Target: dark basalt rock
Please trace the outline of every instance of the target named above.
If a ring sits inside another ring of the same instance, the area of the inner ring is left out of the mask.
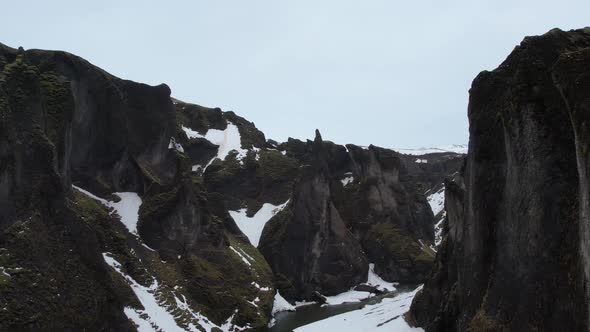
[[[343,146],[322,140],[318,131],[314,142],[291,139],[277,147],[287,155],[299,161],[302,165],[299,177],[293,191],[293,197],[314,197],[316,191],[329,192],[321,198],[327,197],[337,212],[338,225],[342,221],[360,247],[363,256],[376,265],[376,271],[388,281],[419,282],[425,280],[431,268],[435,253],[429,247],[433,242],[433,215],[422,191],[422,186],[415,180],[417,171],[408,172],[407,165],[409,161],[394,151],[373,146],[367,149],[352,145]],[[285,245],[289,241],[300,243],[310,242],[315,231],[307,232],[287,228],[295,219],[293,207],[298,201],[292,201],[290,206],[268,223],[263,233],[259,248],[271,263],[282,295],[289,299],[301,299],[296,290],[302,288],[295,280],[303,280],[296,274],[311,269],[303,264],[292,263],[289,257],[301,255],[299,247]],[[320,220],[333,213],[330,206],[330,213],[308,214],[307,220]],[[444,168],[438,170],[437,176],[429,177],[440,181],[446,174]],[[352,176],[352,182],[344,186],[341,180]],[[319,287],[316,280],[310,280],[310,286]],[[308,182],[315,176],[322,180],[315,179],[312,187]],[[313,206],[320,203],[311,201],[304,203]],[[337,289],[346,290],[344,283]],[[314,207],[313,211],[325,209]]]
[[[0,276],[0,330],[81,330],[92,326],[96,329],[129,331],[134,329],[122,312],[125,305],[132,305],[133,299],[119,280],[110,274],[99,249],[101,240],[107,242],[95,229],[96,223],[113,222],[106,213],[96,214],[82,204],[78,205],[64,184],[71,181],[63,178],[68,162],[61,159],[67,154],[61,149],[66,145],[62,130],[65,126],[63,119],[74,112],[72,98],[66,85],[56,79],[55,75],[41,71],[35,66],[27,63],[24,51],[19,51],[17,56],[8,48],[1,46],[0,51],[5,62],[1,69],[0,84],[0,262],[3,272]]]
[[[422,282],[429,272],[435,254],[428,246],[433,243],[433,214],[422,192],[417,192],[417,187],[402,183],[401,179],[406,175],[406,167],[397,152],[373,146],[366,149],[352,145],[347,145],[354,182],[339,190],[335,203],[347,222],[348,226],[362,245],[369,260],[374,263],[376,272],[387,280],[406,282]]]
[[[275,275],[283,277],[277,283],[282,295],[292,299],[311,299],[316,291],[325,295],[333,295],[347,290],[358,283],[365,282],[367,277],[368,264],[357,241],[347,228],[331,199],[329,171],[321,137],[317,131],[312,150],[313,156],[310,166],[304,166],[301,178],[295,186],[293,199],[285,209],[269,221],[263,232],[260,242],[259,249],[269,263]]]
[[[272,304],[272,275],[263,257],[245,241],[225,211],[212,204],[209,209],[209,198],[200,178],[190,175],[189,156],[168,147],[171,139],[183,140],[184,133],[179,125],[168,86],[162,85],[153,87],[119,79],[68,53],[36,50],[17,51],[0,44],[0,267],[8,274],[0,273],[0,306],[0,330],[92,330],[131,331],[135,329],[123,312],[124,307],[142,308],[129,286],[102,258],[106,251],[121,264],[121,270],[146,287],[154,277],[164,285],[179,285],[187,301],[198,305],[198,310],[219,325],[231,316],[236,325],[262,329],[266,327]],[[135,191],[143,198],[138,226],[141,238],[158,251],[149,250],[97,201],[70,187],[73,183],[101,197],[112,197],[112,192]],[[230,249],[230,245],[252,259],[249,267]],[[262,295],[252,282],[271,289]],[[248,301],[256,298],[260,299],[255,310]],[[171,296],[169,287],[162,287],[163,296]],[[253,133],[253,139],[264,140]],[[236,123],[242,120],[233,114]]]
[[[148,246],[158,250],[163,259],[169,260],[178,255],[197,254],[203,249],[215,249],[220,250],[227,245],[224,235],[223,222],[209,211],[206,194],[197,186],[193,186],[188,179],[178,186],[172,188],[168,191],[152,195],[147,194],[140,209],[140,222],[138,226],[139,233]]]
[[[361,284],[354,287],[354,291],[367,292],[375,294],[381,294],[384,292],[380,290],[377,287],[365,284]]]
[[[319,153],[316,142],[291,139],[277,147],[285,152],[287,156],[298,160],[303,166],[302,170],[324,173],[328,180],[330,191],[330,198],[340,217],[361,247],[368,260],[376,264],[376,271],[388,281],[419,282],[424,280],[429,272],[434,258],[434,253],[428,246],[433,243],[433,215],[423,193],[421,185],[410,174],[407,167],[408,161],[394,151],[373,146],[367,149],[352,145],[343,146],[327,141],[322,141],[322,148]],[[353,181],[343,186],[341,179],[352,177]],[[444,170],[439,170],[440,175],[433,177],[441,182]],[[274,228],[265,235],[271,237],[278,231]],[[266,240],[281,243],[278,239]],[[279,280],[287,275],[281,273]],[[298,195],[296,186],[294,196]],[[288,296],[283,290],[281,294]],[[419,172],[413,171],[412,175]],[[318,160],[322,161],[318,166]]]
[[[474,80],[470,93],[469,111],[470,133],[469,152],[464,173],[464,185],[449,185],[446,204],[448,215],[446,233],[431,276],[413,302],[410,319],[428,331],[552,331],[557,330],[580,331],[588,329],[588,224],[588,124],[587,119],[590,109],[590,29],[565,32],[556,29],[542,36],[526,38],[496,70],[482,73]]]
[[[449,152],[443,152],[441,153],[431,153],[419,156],[409,155],[400,155],[405,167],[405,172],[400,173],[400,181],[407,187],[414,187],[415,191],[424,193],[430,190],[436,192],[437,187],[442,183],[444,179],[459,171],[464,163],[465,155]],[[421,163],[415,161],[419,159],[425,161]]]

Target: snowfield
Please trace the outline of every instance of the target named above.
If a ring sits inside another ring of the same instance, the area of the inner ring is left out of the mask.
[[[421,286],[409,293],[404,293],[392,298],[385,298],[379,303],[371,305],[367,305],[361,309],[330,317],[295,329],[294,332],[325,332],[329,331],[348,332],[365,332],[379,331],[402,332],[415,332],[424,331],[423,329],[410,327],[402,317],[409,309],[412,301],[416,293],[423,287]]]
[[[459,145],[455,144],[453,145],[445,146],[429,148],[408,149],[400,148],[391,148],[399,153],[409,155],[417,155],[415,156],[433,153],[447,153],[449,152],[461,154],[467,154],[468,149],[468,145],[464,144]]]
[[[271,218],[283,209],[290,202],[288,201],[280,205],[274,205],[266,202],[253,217],[248,217],[246,213],[247,209],[244,208],[237,211],[229,211],[230,215],[240,229],[248,238],[250,242],[254,247],[258,246],[261,235],[265,225]]]

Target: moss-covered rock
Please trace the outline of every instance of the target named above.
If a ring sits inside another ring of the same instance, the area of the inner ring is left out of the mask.
[[[324,152],[324,146],[320,136],[316,134],[313,150],[312,166],[303,167],[302,176],[294,187],[292,200],[286,208],[271,219],[264,228],[260,241],[259,248],[271,266],[282,288],[280,294],[291,300],[312,299],[317,291],[326,295],[333,295],[347,290],[358,283],[365,282],[367,277],[368,264],[360,246],[340,216],[332,201],[328,168]]]
[[[222,250],[215,250],[203,249],[199,255],[191,255],[180,262],[182,274],[186,281],[186,290],[191,299],[198,303],[198,307],[212,320],[220,325],[231,316],[235,315],[232,323],[241,327],[249,326],[255,330],[264,329],[268,321],[274,295],[274,289],[272,285],[272,272],[264,259],[257,250],[250,245],[240,241],[228,234],[229,245]]]
[[[374,261],[376,265],[376,272],[381,275],[395,275],[398,282],[419,282],[425,280],[431,270],[434,259],[436,253],[424,242],[423,244],[417,241],[404,230],[387,223],[381,223],[371,226],[362,242],[367,253]]]
[[[231,154],[223,161],[214,162],[207,170],[204,175],[204,182],[208,192],[222,194],[226,203],[226,209],[237,210],[244,206],[248,208],[248,215],[252,215],[265,203],[270,203],[276,205],[282,204],[289,199],[293,184],[299,173],[298,162],[276,150],[261,150],[257,152],[251,150],[242,161],[236,159],[235,154]]]

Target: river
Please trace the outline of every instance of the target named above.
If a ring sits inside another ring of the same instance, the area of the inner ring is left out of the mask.
[[[350,303],[346,303],[335,305],[328,305],[312,304],[298,307],[296,311],[290,311],[280,312],[275,315],[276,323],[267,331],[274,332],[291,332],[296,328],[305,325],[340,314],[360,309],[367,305],[379,303],[385,297],[393,297],[401,293],[405,293],[413,290],[419,285],[398,285],[396,291],[375,296],[358,302]]]

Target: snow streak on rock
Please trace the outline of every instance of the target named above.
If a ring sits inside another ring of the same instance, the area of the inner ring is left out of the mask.
[[[240,259],[248,266],[250,266],[252,265],[250,261],[245,257],[245,253],[240,249],[240,251],[239,251],[232,246],[228,247],[241,258]]]
[[[438,246],[442,240],[442,228],[446,213],[444,209],[444,203],[445,189],[444,184],[439,190],[427,196],[427,199],[431,207],[433,213],[435,217],[435,246]]]
[[[192,321],[186,328],[179,326],[175,319],[175,316],[171,313],[173,309],[179,309],[187,312],[198,321],[198,325],[204,328],[208,331],[215,327],[220,328],[211,322],[205,317],[195,312],[187,305],[185,301],[181,301],[175,294],[175,299],[179,305],[175,308],[171,307],[167,307],[158,301],[158,294],[159,286],[157,280],[154,279],[151,285],[147,287],[140,284],[122,271],[120,263],[111,257],[109,253],[103,253],[104,261],[126,280],[126,282],[131,288],[140,302],[144,309],[139,309],[128,307],[124,309],[125,314],[138,326],[138,331],[160,331],[173,332],[200,331]]]

